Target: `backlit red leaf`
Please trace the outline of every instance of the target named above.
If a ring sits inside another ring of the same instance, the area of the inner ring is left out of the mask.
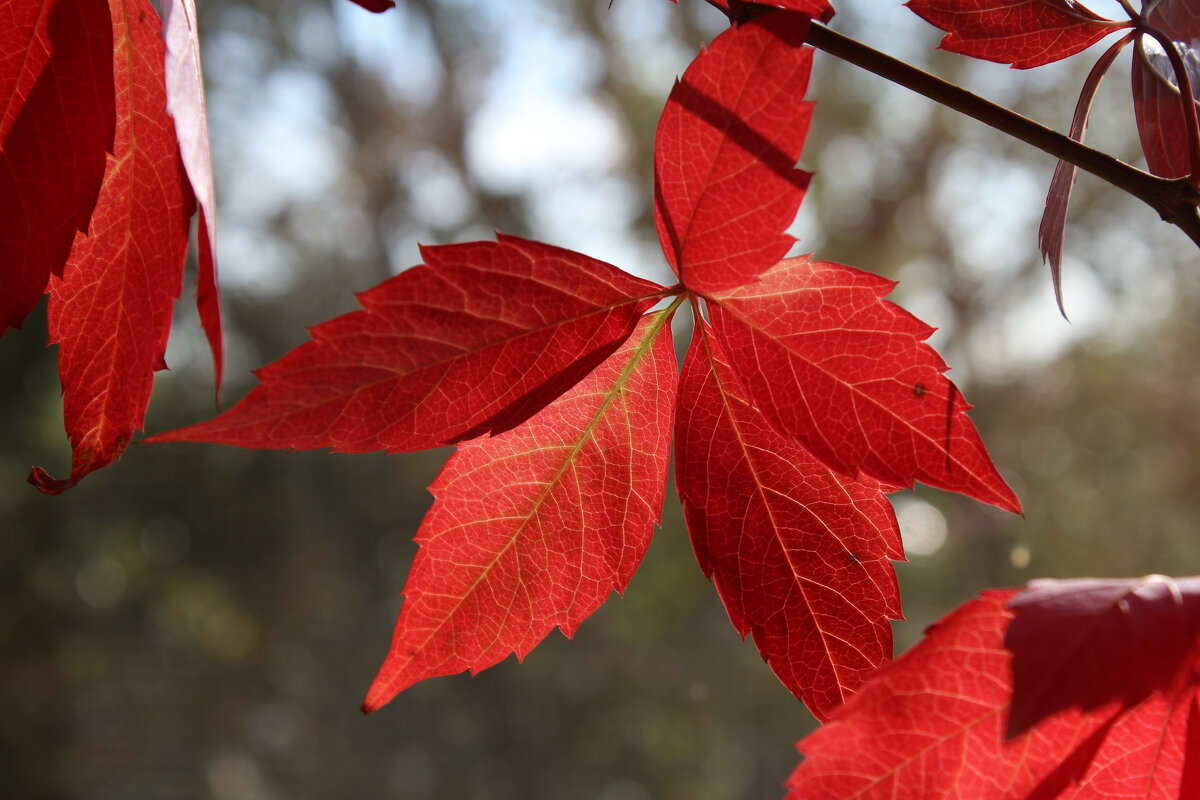
[[[640,314],[665,294],[662,288],[578,253],[503,235],[496,241],[423,248],[425,262],[358,296],[364,310],[344,315],[311,328],[312,340],[255,373],[263,382],[231,410],[212,420],[152,437],[156,441],[205,441],[260,448],[408,451],[433,447],[514,427],[550,402],[610,355],[631,332]]]
[[[196,13],[194,0],[166,0],[163,4],[163,37],[166,43],[166,81],[169,111],[174,119],[181,155],[199,210],[198,239],[198,277],[196,299],[199,316],[212,352],[216,384],[219,390],[223,371],[223,347],[221,329],[221,311],[217,286],[216,243],[216,208]]]
[[[112,25],[106,0],[82,0],[54,4],[11,2],[0,6],[0,124],[8,126],[0,145],[0,335],[9,326],[18,326],[44,293],[51,272],[60,274],[77,232],[87,230],[104,175],[107,151],[113,147],[114,111]],[[3,29],[7,22],[18,24],[33,9],[39,10],[39,28]],[[14,54],[3,48],[26,41]]]
[[[811,67],[812,49],[802,46],[810,22],[806,15],[780,10],[724,33],[696,58],[670,94],[659,124],[656,142],[655,218],[661,244],[670,265],[688,288],[703,293],[744,284],[782,259],[795,240],[784,232],[794,219],[811,176],[795,169],[806,137],[812,105],[803,101]]]
[[[705,323],[700,320],[683,367],[676,430],[676,479],[694,549],[702,569],[715,583],[736,629],[744,636],[752,632],[759,651],[783,683],[822,721],[892,654],[891,619],[901,618],[898,586],[889,560],[904,558],[895,515],[879,484],[867,478],[856,482],[836,474],[797,443],[777,433],[747,399],[724,354]]]
[[[1130,27],[1129,21],[1119,22],[1101,17],[1073,0],[908,0],[906,5],[925,20],[947,32],[940,45],[943,49],[1024,69],[1038,66],[1065,58],[1085,49],[1119,28]]]
[[[88,237],[78,236],[61,279],[52,278],[48,313],[51,341],[58,343],[66,425],[73,450],[71,474],[66,480],[55,480],[38,467],[29,478],[43,492],[56,493],[74,485],[85,475],[118,459],[135,429],[141,427],[156,370],[162,368],[175,299],[179,295],[186,247],[188,207],[173,124],[166,112],[162,42],[159,33],[158,17],[148,0],[111,0],[117,118],[114,155],[110,157]]]
[[[1150,37],[1144,35],[1139,40],[1133,59],[1132,80],[1135,114],[1143,149],[1150,171],[1163,177],[1176,178],[1190,175],[1193,165],[1179,86],[1173,67],[1161,45]],[[1194,97],[1200,91],[1200,10],[1194,4],[1170,0],[1163,0],[1152,8],[1148,21],[1173,40],[1180,51],[1188,70]]]
[[[1043,582],[1026,590],[988,591],[931,627],[922,643],[881,671],[835,715],[834,721],[799,744],[807,758],[791,777],[789,798],[886,798],[890,800],[960,798],[1028,800],[1058,798],[1101,800],[1117,797],[1187,798],[1198,785],[1195,745],[1200,741],[1200,721],[1197,709],[1195,650],[1185,653],[1169,670],[1180,680],[1129,705],[1111,691],[1108,701],[1085,710],[1078,705],[1060,709],[1010,740],[1003,728],[1013,697],[1014,657],[1003,644],[1015,614],[1030,614],[1035,637],[1022,636],[1021,646],[1050,652],[1036,657],[1057,666],[1060,647],[1077,666],[1075,644],[1098,628],[1110,629],[1112,598],[1131,589],[1131,582]],[[1168,660],[1156,651],[1152,633],[1127,641],[1150,664]],[[1140,586],[1176,587],[1185,607],[1194,602],[1194,578],[1174,584],[1153,578]],[[1125,669],[1134,659],[1122,653],[1107,679],[1114,684],[1143,680]],[[1090,674],[1100,674],[1113,651],[1102,636],[1091,656]],[[1158,632],[1163,608],[1154,599],[1134,617],[1148,610]]]
[[[363,705],[366,711],[375,710],[405,688],[426,677],[486,669],[514,652],[521,659],[557,625],[568,637],[615,590],[622,591],[640,563],[660,515],[665,488],[677,372],[669,324],[670,310],[648,316],[624,345],[571,390],[523,424],[507,433],[462,444],[430,489],[437,498],[416,536],[421,547],[410,573],[392,647]]]
[[[970,406],[944,374],[948,366],[925,341],[934,330],[885,298],[895,283],[871,273],[806,257],[785,259],[753,284],[715,294],[710,309],[713,325],[753,403],[781,430],[799,439],[812,453],[845,475],[864,473],[890,485],[911,486],[913,480],[965,494],[1012,511],[1020,511],[1019,501],[997,472],[967,412]]]

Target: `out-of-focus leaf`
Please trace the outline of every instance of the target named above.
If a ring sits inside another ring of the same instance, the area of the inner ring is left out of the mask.
[[[1148,36],[1141,36],[1133,58],[1132,81],[1135,114],[1143,149],[1150,171],[1162,177],[1177,178],[1189,175],[1195,162],[1191,153],[1180,90],[1176,74],[1168,56],[1158,41]],[[1194,99],[1200,90],[1200,10],[1195,4],[1178,0],[1160,0],[1151,10],[1148,21],[1167,35],[1174,43],[1182,58],[1190,80]]]

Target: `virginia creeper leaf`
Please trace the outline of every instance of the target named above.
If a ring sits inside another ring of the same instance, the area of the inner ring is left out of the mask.
[[[1130,27],[1130,23],[1111,20],[1100,16],[1073,0],[909,0],[905,5],[925,20],[947,32],[940,45],[942,49],[1023,69],[1035,67],[1065,58],[1085,49],[1117,29]]]
[[[480,242],[423,248],[424,262],[359,295],[363,309],[312,327],[311,340],[255,373],[262,383],[233,408],[213,420],[151,437],[154,441],[205,441],[258,448],[413,451],[502,431],[519,424],[571,386],[614,351],[632,331],[641,313],[665,294],[662,288],[579,253],[503,235],[498,242]]]
[[[1168,178],[1184,177],[1191,173],[1193,165],[1178,80],[1168,57],[1159,43],[1148,36],[1141,36],[1133,57],[1132,78],[1135,116],[1143,149],[1149,169],[1154,174]],[[1200,11],[1194,4],[1170,0],[1162,0],[1150,10],[1148,22],[1162,31],[1173,40],[1182,57],[1190,78],[1194,98],[1200,91]]]
[[[166,109],[162,40],[159,35],[158,16],[149,0],[112,0],[113,73],[116,77],[117,128],[89,235],[77,237],[62,278],[51,279],[48,313],[51,343],[59,343],[59,369],[64,392],[64,416],[73,451],[70,477],[58,481],[36,467],[29,480],[43,492],[58,493],[74,485],[85,475],[118,459],[135,429],[142,425],[156,370],[161,369],[172,318],[173,302],[179,295],[187,240],[187,217],[192,213],[185,193],[174,127]]]
[[[654,525],[659,521],[664,493],[677,373],[667,311],[647,316],[624,345],[572,389],[520,426],[498,436],[462,443],[431,487],[436,501],[416,534],[420,548],[408,579],[391,650],[367,696],[363,710],[373,711],[415,682],[433,676],[486,669],[514,652],[521,659],[557,625],[569,637],[614,589],[622,592],[645,554]]]
[[[795,437],[816,456],[845,475],[864,473],[893,486],[911,486],[914,479],[939,488],[960,492],[1016,513],[1021,504],[996,470],[966,412],[971,407],[944,374],[948,366],[925,342],[934,330],[885,298],[895,282],[860,270],[803,256],[782,261],[753,284],[714,294],[709,307],[713,325],[753,403],[784,432]]]
[[[1144,679],[1125,669],[1136,660],[1122,653],[1107,678],[1109,701],[1086,710],[1079,705],[1061,708],[1011,739],[1004,736],[1004,721],[1013,700],[1013,673],[1024,652],[1056,670],[1067,662],[1081,667],[1085,659],[1072,646],[1091,635],[1075,629],[1108,629],[1089,658],[1088,674],[1103,673],[1111,631],[1113,592],[1129,594],[1131,582],[1044,582],[1025,590],[988,591],[932,626],[920,644],[885,668],[836,714],[834,721],[799,744],[807,758],[791,776],[789,798],[875,798],[904,799],[979,798],[1104,800],[1115,797],[1184,798],[1198,785],[1195,744],[1200,740],[1196,693],[1196,650],[1185,651],[1169,670],[1177,680],[1129,706],[1120,696],[1126,680],[1139,685]],[[1195,601],[1195,578],[1177,583],[1174,601],[1153,599],[1134,616],[1146,613],[1157,628],[1165,614],[1181,622]],[[1031,624],[1021,639],[1015,659],[1003,642],[1016,614],[1030,614]],[[1156,651],[1152,633],[1128,641],[1150,665],[1168,660]],[[1067,675],[1056,673],[1058,686],[1067,687]],[[1065,661],[1057,658],[1064,644],[1068,649]],[[1165,579],[1156,579],[1162,589],[1170,586]]]
[[[1067,213],[1078,168],[1073,164],[1061,159],[1057,165],[1048,191],[1046,205],[1039,228],[1039,246],[1044,259],[1049,263],[1056,300],[1060,310],[1065,315],[1061,282],[1061,263]],[[1069,132],[1071,139],[1082,143],[1089,120],[1091,107],[1101,81],[1118,54],[1135,36],[1131,33],[1112,45],[1095,64],[1086,79],[1077,102]]]
[[[49,9],[42,32],[21,51],[12,56],[0,49],[0,68],[9,76],[13,92],[27,92],[27,97],[0,97],[0,109],[12,123],[0,144],[0,332],[19,325],[44,292],[51,272],[60,274],[77,232],[86,231],[104,178],[107,151],[112,148],[115,122],[112,25],[106,0],[79,0],[54,4],[10,3],[0,6],[0,44],[9,44],[18,31],[4,31],[4,14],[23,14],[22,8]],[[47,57],[31,85],[26,66],[37,62],[44,51]]]
[[[50,56],[51,44],[46,35],[47,22],[54,0],[3,0],[0,4],[0,146],[25,101]]]
[[[670,94],[658,127],[655,156],[655,218],[661,244],[670,265],[688,288],[703,293],[744,284],[782,259],[795,240],[783,231],[793,222],[811,176],[794,168],[803,146],[811,116],[811,103],[802,102],[812,63],[812,49],[802,46],[811,20],[797,12],[777,11],[725,32],[694,60]]]
[[[697,319],[697,329],[683,366],[676,426],[676,480],[700,568],[714,581],[734,625],[743,637],[752,632],[758,649],[779,679],[823,721],[893,652],[890,620],[901,618],[899,591],[889,559],[904,559],[895,514],[880,485],[867,477],[857,482],[838,475],[794,441],[777,433],[747,399],[721,348],[702,319]]]
[[[198,275],[196,299],[199,317],[209,343],[214,365],[215,382],[219,391],[223,373],[223,346],[221,328],[221,310],[217,286],[216,241],[216,208],[196,12],[194,0],[167,0],[163,4],[163,37],[166,43],[166,80],[169,112],[174,119],[181,155],[199,210],[198,237]]]
[[[1140,703],[1153,692],[1167,693],[1194,680],[1200,637],[1200,578],[1172,579],[1160,575],[1134,580],[1035,580],[1009,604],[1016,615],[1006,634],[1005,645],[1014,655],[1014,698],[1007,729],[1010,736],[1018,735],[1052,713],[1075,705],[1089,711],[1119,699],[1126,708]]]

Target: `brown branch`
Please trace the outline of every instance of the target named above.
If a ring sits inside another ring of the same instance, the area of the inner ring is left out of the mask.
[[[1078,167],[1112,184],[1148,204],[1166,221],[1181,229],[1196,245],[1200,246],[1200,190],[1186,178],[1170,180],[1155,176],[1071,139],[1060,133],[943,80],[813,22],[806,42],[817,48],[944,105]]]

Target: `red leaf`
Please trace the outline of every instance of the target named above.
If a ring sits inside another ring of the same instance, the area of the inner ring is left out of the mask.
[[[262,383],[230,411],[210,421],[150,437],[155,441],[209,441],[246,447],[300,449],[327,448],[346,452],[419,450],[505,430],[530,417],[608,357],[632,331],[640,314],[664,295],[664,289],[607,264],[570,251],[502,235],[498,241],[423,248],[425,262],[358,296],[364,310],[347,314],[311,328],[312,339],[256,373]]]
[[[135,429],[141,427],[156,370],[162,368],[175,298],[179,295],[187,238],[187,207],[174,128],[166,110],[162,43],[156,13],[148,0],[111,0],[114,70],[117,80],[117,130],[89,236],[78,236],[61,279],[52,279],[48,314],[51,340],[60,344],[59,358],[67,428],[74,452],[70,478],[56,481],[39,468],[34,468],[29,480],[46,493],[58,493],[76,484],[83,476],[118,459]]]
[[[1184,789],[1195,784],[1195,751],[1188,748],[1196,736],[1195,653],[1189,664],[1192,684],[1168,694],[1156,693],[1128,710],[1118,701],[1085,713],[1078,707],[1060,711],[1012,740],[1004,738],[1004,718],[1012,696],[1012,658],[1002,643],[1014,613],[1005,606],[1017,591],[989,591],[937,623],[914,649],[883,669],[836,714],[834,721],[799,744],[807,758],[791,777],[789,798],[887,798],[891,800],[939,800],[943,798],[998,798],[1047,800],[1056,797],[1107,799],[1117,797],[1164,798],[1191,797]],[[1093,654],[1100,666],[1106,650]],[[1087,615],[1081,611],[1071,618],[1078,623]],[[1038,647],[1058,647],[1042,638]],[[1130,676],[1117,673],[1116,682]]]
[[[60,274],[77,232],[87,230],[104,175],[107,151],[112,148],[115,119],[113,92],[112,25],[106,0],[80,0],[53,5],[33,3],[8,3],[0,7],[0,125],[7,126],[7,134],[0,142],[0,336],[8,326],[18,326],[44,293],[51,272]],[[4,29],[6,15],[21,17],[34,9],[40,11],[39,28]],[[26,44],[9,54],[6,48],[28,38]],[[41,70],[32,74],[32,66],[41,61]]]
[[[1149,169],[1154,174],[1168,178],[1185,177],[1191,173],[1193,163],[1178,83],[1169,59],[1157,41],[1143,35],[1139,39],[1133,60],[1132,79],[1135,114],[1143,149]],[[1182,54],[1188,69],[1194,95],[1200,92],[1200,52],[1195,43],[1200,37],[1200,12],[1194,5],[1173,0],[1162,0],[1153,7],[1147,21],[1168,35]]]
[[[997,472],[966,413],[970,407],[956,387],[945,376],[946,364],[924,341],[934,330],[883,298],[896,284],[869,272],[803,257],[783,260],[754,284],[714,295],[710,308],[713,324],[754,404],[781,430],[799,439],[813,454],[847,476],[864,473],[890,485],[910,487],[914,478],[933,486],[962,493],[1017,513],[1021,504]]]
[[[1139,704],[1154,692],[1167,693],[1194,680],[1193,670],[1200,665],[1193,656],[1200,636],[1200,578],[1174,580],[1159,575],[1136,580],[1034,581],[1009,604],[1016,615],[1007,632],[1005,644],[1014,654],[1014,698],[1008,725],[1009,736],[1017,736],[1049,715],[1072,706],[1090,710],[1119,699],[1125,708]]]
[[[436,500],[415,538],[421,547],[410,573],[392,647],[364,703],[364,711],[374,711],[411,684],[433,676],[486,669],[514,651],[521,659],[557,625],[569,637],[613,590],[622,591],[639,565],[661,512],[668,463],[676,367],[667,310],[647,317],[623,346],[568,392],[522,425],[504,434],[463,444],[431,487]]]
[[[811,116],[811,104],[803,101],[812,61],[812,48],[802,47],[810,18],[794,12],[774,12],[722,34],[697,57],[671,92],[659,124],[656,142],[655,217],[660,240],[669,263],[687,287],[701,294],[746,283],[784,257],[795,240],[783,232],[793,222],[809,181],[810,174],[794,169],[802,149]]]
[[[774,6],[807,14],[824,22],[830,21],[836,12],[829,0],[763,0],[754,5]],[[709,0],[712,4],[720,8],[728,10],[733,6],[739,5],[738,0]],[[746,2],[740,5],[748,5]]]
[[[198,244],[199,270],[196,300],[200,320],[210,345],[214,366],[215,381],[219,392],[223,371],[223,347],[221,329],[221,310],[217,286],[216,243],[216,209],[196,13],[194,0],[167,0],[163,4],[163,37],[166,43],[166,81],[169,113],[173,116],[183,162],[199,207]]]
[[[889,559],[904,559],[895,515],[879,484],[871,480],[852,481],[839,476],[796,443],[777,433],[748,401],[721,348],[702,319],[697,319],[697,330],[684,363],[676,429],[676,479],[695,553],[705,574],[714,580],[736,629],[744,636],[752,632],[758,649],[778,677],[822,721],[893,653],[890,620],[901,618],[899,591]]]
[[[394,0],[352,0],[353,2],[370,11],[377,13],[381,13],[396,6]]]
[[[1118,29],[1130,27],[1131,23],[1114,21],[1101,17],[1073,0],[908,0],[906,5],[925,20],[947,32],[940,45],[942,49],[1025,69],[1063,59],[1083,50]]]
[[[1049,262],[1056,300],[1060,310],[1065,315],[1061,283],[1061,263],[1067,213],[1078,167],[1061,159],[1056,166],[1048,192],[1045,209],[1039,228],[1039,246],[1044,259]],[[1091,107],[1102,79],[1120,51],[1133,40],[1135,34],[1131,33],[1111,46],[1095,64],[1086,79],[1077,102],[1070,128],[1069,135],[1071,139],[1082,143],[1089,120]]]

